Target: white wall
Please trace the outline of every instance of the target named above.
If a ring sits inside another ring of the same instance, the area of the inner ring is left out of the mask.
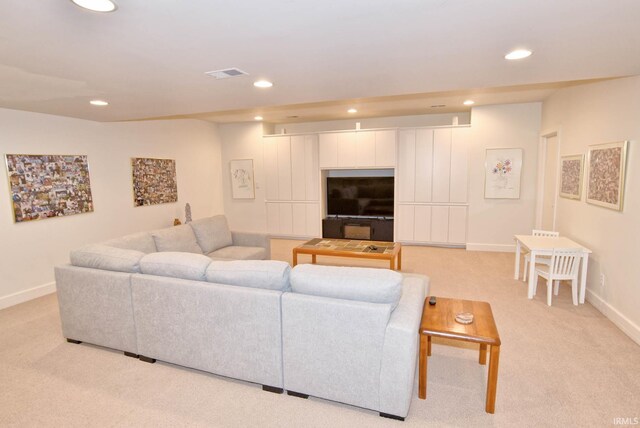
[[[456,117],[460,125],[470,123],[470,113],[466,112],[459,113],[433,114],[420,115],[369,118],[312,122],[301,123],[275,124],[275,133],[280,134],[284,128],[288,134],[297,133],[309,133],[326,131],[345,130],[351,130],[356,128],[356,122],[360,122],[362,129],[408,127],[447,126],[452,125]]]
[[[628,154],[624,208],[622,213],[586,203],[584,194],[586,190],[583,183],[583,195],[581,201],[558,198],[556,228],[560,233],[578,241],[593,251],[589,264],[586,298],[636,341],[640,344],[640,264],[638,260],[640,249],[640,154],[636,143],[640,140],[640,76],[583,85],[560,90],[543,103],[542,129],[544,133],[559,130],[560,155],[587,154],[588,145],[626,140],[630,140]],[[600,286],[600,273],[605,274],[605,287]]]
[[[510,250],[514,248],[513,234],[530,234],[535,220],[537,154],[540,131],[541,103],[528,103],[477,107],[472,109],[471,136],[472,146],[469,153],[469,217],[467,243],[470,250]],[[519,199],[484,199],[485,176],[484,171],[485,152],[489,148],[523,148],[523,163],[521,175],[521,190]]]
[[[88,154],[94,211],[90,213],[15,224],[13,219],[6,168],[0,175],[0,309],[53,291],[53,265],[68,262],[69,249],[134,232],[169,226],[177,216],[184,222],[184,206],[187,201],[191,204],[193,217],[198,218],[223,212],[220,166],[220,144],[216,125],[204,121],[187,120],[114,123],[101,123],[28,112],[0,109],[0,151],[3,155],[9,153],[44,154]],[[179,201],[175,203],[134,208],[131,175],[131,157],[171,158],[176,160]]]
[[[234,124],[227,124],[218,126],[222,143],[222,177],[224,193],[224,209],[231,229],[255,232],[266,232],[267,228],[266,219],[265,190],[265,180],[263,176],[263,163],[262,140],[264,129],[262,123],[238,123]],[[231,194],[230,173],[229,161],[235,159],[253,159],[254,163],[255,189],[256,199],[233,199]]]

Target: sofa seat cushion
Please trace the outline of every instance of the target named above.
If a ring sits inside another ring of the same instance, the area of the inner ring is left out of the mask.
[[[137,273],[141,271],[140,266],[140,261],[146,255],[140,251],[118,248],[101,244],[94,244],[85,246],[70,253],[70,260],[72,265],[82,267],[122,272]]]
[[[208,254],[221,248],[229,246],[233,244],[232,235],[229,229],[225,215],[216,216],[200,219],[189,223],[189,224],[196,236],[197,242],[202,249],[203,253]]]
[[[238,260],[262,260],[266,258],[267,252],[265,248],[261,247],[230,246],[228,246],[207,254],[211,257]]]
[[[158,251],[161,252],[185,252],[203,254],[202,248],[198,244],[192,228],[188,225],[180,225],[151,232]]]
[[[153,237],[150,232],[142,232],[128,235],[119,238],[108,240],[102,244],[118,248],[140,251],[146,254],[152,253],[158,251]]]
[[[159,252],[146,255],[140,260],[140,271],[145,274],[203,281],[206,279],[206,271],[212,260],[206,255],[181,252]]]
[[[402,292],[402,275],[397,272],[385,269],[327,266],[308,264],[301,264],[292,269],[290,276],[292,292],[341,299],[390,304],[394,310],[400,299]]]
[[[224,284],[284,291],[289,289],[289,276],[291,269],[288,263],[280,261],[270,260],[238,260],[234,261],[214,261],[208,266],[206,274],[206,281]]]

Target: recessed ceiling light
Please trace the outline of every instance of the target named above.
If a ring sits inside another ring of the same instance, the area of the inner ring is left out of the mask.
[[[468,106],[469,105],[473,105],[475,102],[472,100],[465,100],[463,103],[463,104]]]
[[[117,10],[117,5],[113,1],[109,0],[71,0],[73,3],[82,8],[97,12],[111,12]]]
[[[260,88],[269,88],[273,86],[273,83],[265,80],[261,80],[254,82],[254,86]]]
[[[263,117],[261,116],[256,116],[255,115],[254,120],[258,121],[262,121],[263,119]]]
[[[91,100],[90,103],[91,105],[98,106],[106,106],[110,104],[106,101],[102,100]]]
[[[528,57],[532,55],[532,51],[525,49],[517,49],[505,55],[505,59],[512,60],[522,59]]]
[[[354,108],[351,108],[346,111],[351,114],[356,113],[357,113],[358,110]]]

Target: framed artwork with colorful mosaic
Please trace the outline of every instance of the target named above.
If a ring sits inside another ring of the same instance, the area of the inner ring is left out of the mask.
[[[132,158],[132,166],[134,206],[143,206],[177,202],[178,198],[177,191],[176,166],[175,160],[171,159],[137,158]]]
[[[587,177],[586,202],[615,210],[622,211],[624,198],[624,189],[626,162],[626,156],[628,141],[621,141],[612,143],[593,145],[589,146],[587,165]]]
[[[87,155],[44,155],[22,154],[6,154],[6,163],[10,187],[14,220],[16,223],[94,212],[90,182]]]
[[[561,166],[560,171],[561,175],[559,195],[564,198],[581,200],[582,181],[583,173],[583,155],[569,155],[561,157]]]

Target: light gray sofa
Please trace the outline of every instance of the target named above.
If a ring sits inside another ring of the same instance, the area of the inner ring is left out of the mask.
[[[401,274],[384,269],[347,268],[299,264],[293,271],[286,262],[262,260],[220,260],[216,257],[182,251],[140,251],[153,249],[144,233],[103,244],[90,246],[71,252],[71,265],[55,267],[63,335],[72,343],[86,342],[123,351],[128,355],[153,363],[156,359],[264,385],[262,389],[304,397],[311,395],[379,411],[381,415],[403,418],[407,415],[412,394],[417,354],[419,324],[424,298],[428,290],[428,278]],[[170,243],[152,239],[156,249],[167,249]],[[175,238],[183,250],[195,249],[183,239]],[[205,235],[198,237],[198,246],[210,238]]]

